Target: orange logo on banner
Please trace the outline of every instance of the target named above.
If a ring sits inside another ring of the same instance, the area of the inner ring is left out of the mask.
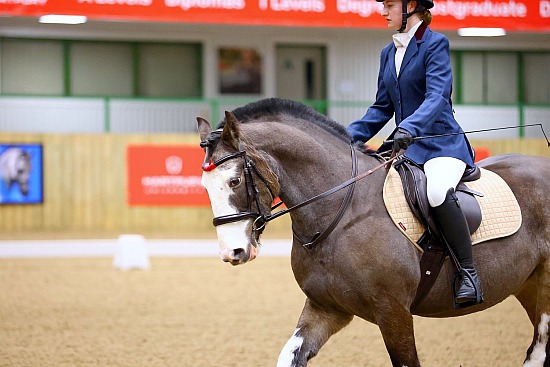
[[[128,145],[127,150],[127,199],[129,205],[168,206],[211,206],[206,190],[200,184],[202,172],[201,166],[204,158],[204,152],[200,147],[155,145]]]

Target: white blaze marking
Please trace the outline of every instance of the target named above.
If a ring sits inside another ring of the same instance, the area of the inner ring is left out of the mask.
[[[237,175],[237,164],[230,165],[226,163],[223,168],[218,167],[211,171],[207,172],[203,172],[201,183],[207,190],[211,202],[213,213],[215,217],[238,213],[238,210],[229,204],[229,198],[232,191],[228,185],[229,179]],[[251,220],[240,221],[221,225],[216,227],[220,250],[220,254],[222,258],[233,250],[239,248],[247,248],[249,241],[246,232],[246,227]]]
[[[544,363],[546,359],[546,346],[548,342],[548,331],[550,319],[549,315],[543,312],[538,328],[538,336],[537,341],[530,355],[529,354],[529,359],[525,361],[523,367],[543,367]]]
[[[295,354],[301,347],[304,341],[302,337],[297,336],[299,329],[296,329],[293,335],[287,342],[283,348],[278,358],[277,367],[292,367],[292,362],[294,358]]]

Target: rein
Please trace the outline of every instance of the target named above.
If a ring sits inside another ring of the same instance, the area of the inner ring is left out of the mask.
[[[318,243],[323,241],[335,228],[343,216],[352,198],[355,187],[355,182],[350,183],[349,188],[341,204],[336,216],[328,227],[322,233],[318,232],[314,235],[311,241],[308,242],[302,241],[293,229],[294,235],[302,244],[305,248],[310,249],[314,247]],[[284,211],[279,212],[272,216],[272,219],[289,212],[299,207],[304,206],[318,199],[321,199],[320,195],[317,196],[312,198],[307,201],[301,203]],[[352,179],[357,176],[357,158],[355,150],[352,145],[350,146],[351,150],[352,164]],[[321,195],[327,196],[340,189],[334,188]]]
[[[327,197],[349,186],[349,188],[341,204],[338,212],[335,218],[327,228],[321,233],[317,232],[311,241],[304,243],[304,241],[300,240],[306,248],[310,249],[323,240],[332,232],[341,219],[352,198],[356,182],[372,174],[378,170],[384,168],[389,168],[392,161],[398,158],[401,154],[393,155],[382,163],[371,169],[357,176],[357,156],[354,147],[350,145],[352,164],[352,177],[341,184],[291,207],[277,212],[273,214],[263,214],[259,199],[259,191],[257,188],[253,173],[262,181],[270,193],[274,200],[275,196],[268,182],[256,167],[252,160],[248,157],[245,150],[224,156],[214,162],[211,161],[202,165],[203,170],[208,172],[214,169],[221,164],[231,159],[242,158],[244,165],[245,184],[247,188],[247,211],[216,217],[212,220],[214,226],[235,222],[249,218],[254,218],[253,226],[252,230],[260,234],[264,230],[266,223],[290,212]],[[280,206],[283,202],[281,201],[269,208],[271,211]],[[252,205],[255,204],[257,211],[253,211]]]
[[[387,160],[373,168],[359,175],[353,177],[333,188],[315,196],[305,201],[285,210],[282,210],[270,216],[269,220],[271,220],[288,213],[289,212],[309,204],[326,197],[346,187],[351,185],[364,178],[372,174],[378,170],[385,167],[389,167],[391,162],[400,157],[403,154],[398,154],[387,159]],[[354,157],[355,165],[357,159],[355,154],[355,150],[352,147],[352,157]],[[276,206],[272,208],[273,210]]]

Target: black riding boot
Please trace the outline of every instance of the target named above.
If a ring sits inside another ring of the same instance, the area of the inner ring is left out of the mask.
[[[482,303],[483,297],[480,282],[473,262],[472,253],[472,245],[468,225],[457,198],[454,189],[450,188],[442,205],[432,208],[437,222],[444,237],[454,253],[460,266],[460,277],[458,286],[454,288],[455,290],[455,306],[462,307]]]

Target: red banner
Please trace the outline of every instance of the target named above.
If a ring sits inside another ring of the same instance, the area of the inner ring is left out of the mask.
[[[127,150],[127,200],[129,205],[166,206],[210,206],[210,201],[205,189],[200,184],[202,173],[202,164],[204,157],[204,151],[198,147],[154,145],[128,145]]]
[[[381,4],[373,0],[0,0],[0,16],[38,16],[47,14],[84,15],[92,19],[101,20],[149,21],[231,24],[328,27],[386,28],[385,20],[380,15]],[[434,20],[431,26],[435,29],[455,30],[462,27],[500,27],[510,31],[524,31],[545,32],[550,31],[550,0],[436,0],[432,12]]]

